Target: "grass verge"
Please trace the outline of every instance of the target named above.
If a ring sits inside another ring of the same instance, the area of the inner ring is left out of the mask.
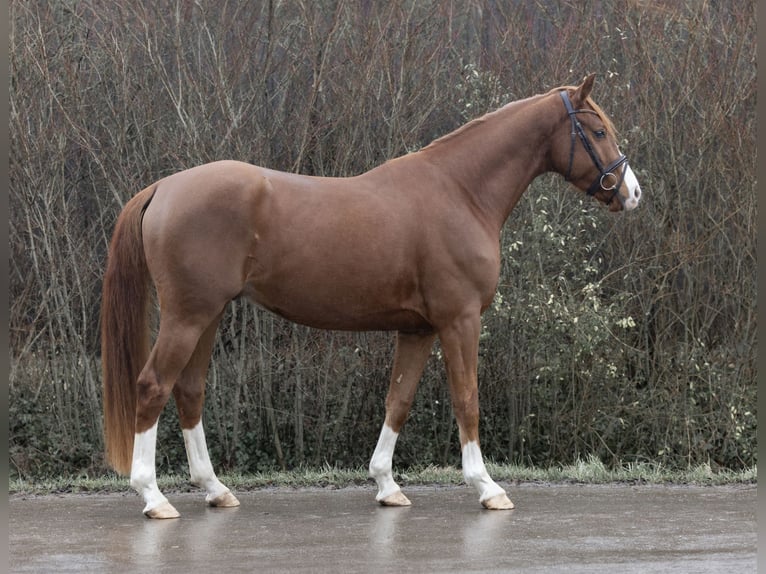
[[[757,466],[743,471],[714,471],[706,464],[683,470],[666,469],[659,465],[647,463],[630,463],[609,468],[595,458],[573,464],[544,469],[508,464],[487,463],[487,470],[496,481],[508,483],[571,484],[669,484],[716,485],[753,484],[757,482]],[[368,478],[366,468],[348,469],[335,468],[328,465],[322,468],[301,468],[289,471],[278,471],[249,474],[230,473],[219,476],[223,483],[237,492],[263,488],[340,488],[372,484],[372,480]],[[9,494],[26,495],[105,493],[125,492],[130,489],[127,477],[107,475],[96,477],[60,477],[30,480],[19,478],[9,478]],[[395,473],[396,480],[402,485],[460,485],[464,483],[461,470],[454,467],[425,466],[411,468]],[[179,492],[195,490],[186,476],[175,475],[158,476],[158,486],[165,492]]]

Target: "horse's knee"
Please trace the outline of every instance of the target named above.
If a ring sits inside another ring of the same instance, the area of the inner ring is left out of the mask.
[[[412,404],[412,400],[400,398],[393,398],[389,397],[386,401],[386,422],[395,432],[399,432],[408,417]]]
[[[453,411],[460,426],[470,427],[478,426],[479,416],[479,405],[477,400],[471,400],[466,402],[458,401],[453,401]]]

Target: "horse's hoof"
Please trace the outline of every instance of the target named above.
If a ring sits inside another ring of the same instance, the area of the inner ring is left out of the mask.
[[[381,505],[386,506],[402,507],[403,506],[411,506],[411,501],[399,490],[394,493],[378,501]]]
[[[146,517],[154,519],[171,519],[180,517],[179,513],[170,503],[166,501],[155,507],[144,511]]]
[[[486,500],[482,501],[482,505],[486,508],[492,510],[502,510],[513,509],[514,505],[505,493],[501,493],[490,498]]]
[[[233,507],[237,507],[241,504],[236,497],[229,491],[228,491],[214,498],[207,501],[211,507],[228,508]]]

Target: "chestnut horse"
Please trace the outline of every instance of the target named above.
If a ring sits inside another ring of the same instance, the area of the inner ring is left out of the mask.
[[[101,310],[106,459],[118,473],[130,474],[130,485],[144,497],[146,517],[171,518],[179,515],[156,485],[155,454],[158,418],[171,393],[175,399],[187,451],[191,482],[206,490],[208,504],[224,508],[240,503],[216,476],[208,454],[201,420],[206,374],[219,321],[229,300],[243,296],[291,321],[326,330],[397,330],[395,357],[385,407],[385,420],[368,469],[378,486],[376,501],[388,506],[410,505],[392,476],[392,453],[436,337],[441,341],[453,411],[458,424],[464,480],[477,489],[481,505],[489,509],[513,508],[505,491],[488,476],[480,450],[477,371],[480,318],[492,301],[499,278],[501,228],[523,192],[537,175],[553,170],[615,211],[635,209],[641,188],[617,145],[612,123],[590,97],[594,75],[577,86],[565,86],[509,104],[467,124],[418,151],[387,162],[359,176],[344,178],[311,177],[280,172],[235,161],[219,161],[184,170],[154,183],[133,197],[120,213],[110,246]],[[160,311],[159,332],[151,349],[149,341],[150,280],[155,285]]]

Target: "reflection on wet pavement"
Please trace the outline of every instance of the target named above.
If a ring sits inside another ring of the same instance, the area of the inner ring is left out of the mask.
[[[143,517],[141,501],[134,495],[91,495],[10,499],[10,572],[179,572],[190,574],[206,569],[218,572],[421,572],[425,571],[526,572],[739,572],[756,572],[756,486],[733,487],[522,485],[509,487],[517,508],[510,511],[487,511],[480,506],[472,489],[465,487],[405,488],[414,506],[401,508],[380,507],[374,500],[374,487],[365,488],[300,490],[280,489],[236,493],[242,504],[239,508],[219,509],[205,507],[203,493],[168,494],[182,518],[174,520],[150,520]]]

